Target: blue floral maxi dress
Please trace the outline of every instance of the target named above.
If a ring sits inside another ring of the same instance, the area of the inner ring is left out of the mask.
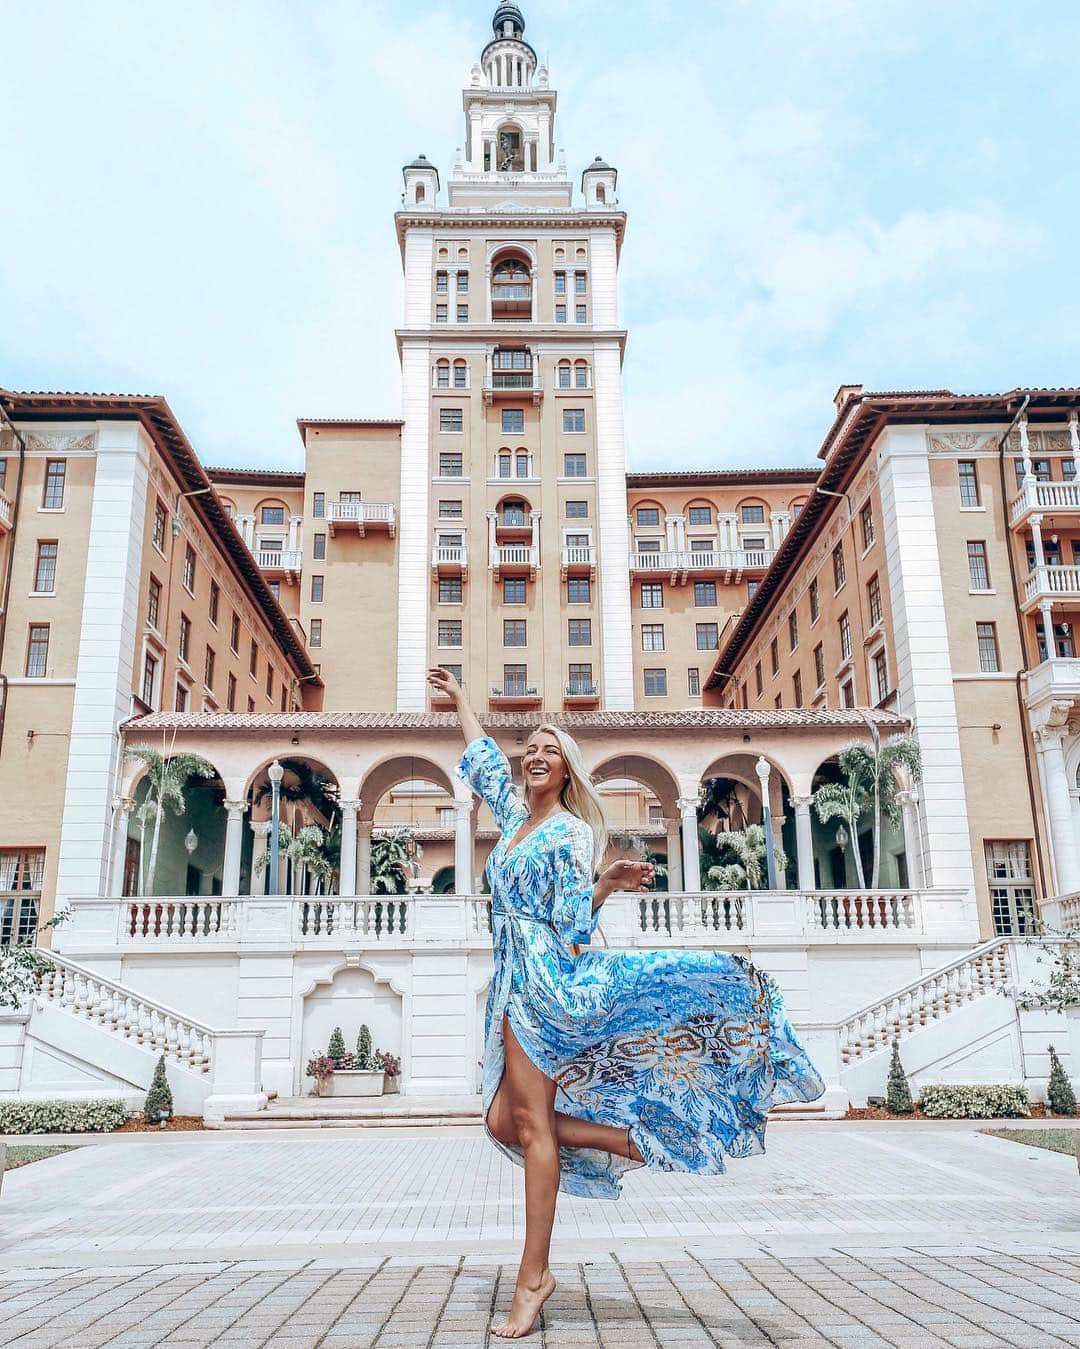
[[[568,945],[589,943],[600,915],[593,913],[592,831],[570,812],[551,816],[513,848],[510,842],[529,818],[529,810],[513,788],[508,761],[493,740],[485,736],[468,744],[457,771],[492,810],[501,835],[485,868],[492,896],[494,969],[486,1007],[483,1094],[485,1118],[504,1072],[503,1014],[526,1055],[557,1087],[555,1109],[575,1117],[629,1128],[647,1164],[665,1170],[715,1174],[725,1171],[724,1156],[741,1157],[764,1151],[765,1113],[774,1104],[817,1099],[825,1087],[787,1021],[780,992],[771,978],[737,955],[705,950],[626,951],[584,950],[575,957]],[[642,1164],[597,1150],[563,1147],[561,1188],[578,1196],[618,1198],[622,1174]],[[493,1141],[520,1165],[522,1150]]]

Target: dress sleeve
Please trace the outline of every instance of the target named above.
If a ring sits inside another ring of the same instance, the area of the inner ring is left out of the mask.
[[[469,786],[491,809],[500,832],[505,832],[521,815],[524,806],[513,787],[509,763],[503,753],[490,737],[483,737],[470,742],[457,766],[457,772]]]
[[[593,833],[583,821],[571,818],[557,840],[553,857],[554,889],[551,925],[566,943],[589,944],[600,914],[593,912]]]

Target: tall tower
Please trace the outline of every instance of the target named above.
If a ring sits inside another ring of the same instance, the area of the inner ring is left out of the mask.
[[[619,325],[617,268],[626,215],[617,208],[615,170],[598,158],[582,173],[580,206],[554,138],[557,96],[528,41],[519,6],[503,2],[494,13],[493,31],[463,93],[466,141],[457,153],[442,207],[438,170],[422,155],[404,168],[403,208],[395,215],[404,268],[404,320],[397,334],[403,383],[397,706],[405,712],[427,709],[426,665],[459,666],[475,706],[488,708],[634,707],[621,369],[626,335]]]

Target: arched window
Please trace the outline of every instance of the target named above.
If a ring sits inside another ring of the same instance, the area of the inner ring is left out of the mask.
[[[435,382],[437,388],[450,388],[450,366],[448,360],[440,360],[436,365],[436,378]]]
[[[584,389],[589,387],[589,371],[588,364],[585,360],[580,360],[575,363],[574,371],[575,379],[575,387],[579,389]]]
[[[518,321],[531,319],[532,309],[532,291],[530,266],[524,258],[517,256],[504,256],[495,262],[492,273],[491,295],[492,321]]]
[[[525,528],[528,523],[528,507],[526,501],[515,499],[508,499],[503,503],[500,522],[504,527],[513,528]]]
[[[512,126],[504,126],[497,132],[497,162],[495,166],[498,171],[516,173],[523,172],[525,168],[522,134],[519,128]]]
[[[569,361],[561,361],[557,368],[558,388],[571,388],[571,366]]]

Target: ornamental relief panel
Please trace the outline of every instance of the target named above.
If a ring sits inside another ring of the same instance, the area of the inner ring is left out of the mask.
[[[55,431],[30,431],[25,434],[24,441],[27,452],[32,453],[60,454],[93,453],[97,447],[97,430],[84,432],[57,430]],[[0,452],[13,452],[18,448],[12,430],[6,429],[0,433]]]

